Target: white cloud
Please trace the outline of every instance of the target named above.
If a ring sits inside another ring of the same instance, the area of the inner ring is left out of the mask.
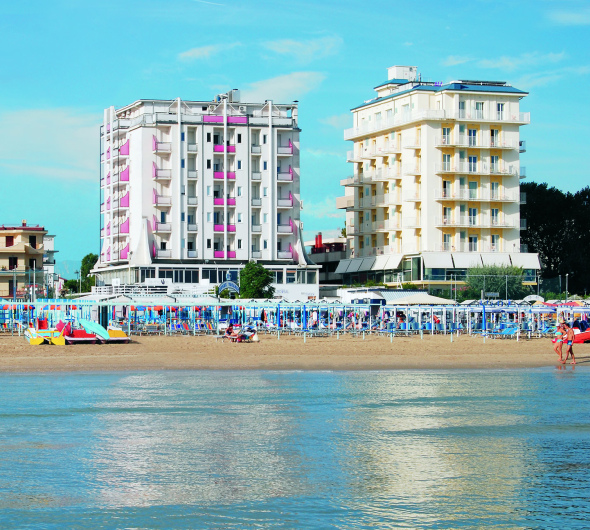
[[[102,121],[102,115],[87,114],[76,109],[66,108],[56,109],[30,109],[0,113],[0,166],[7,174],[43,177],[58,180],[85,180],[98,179],[98,150],[99,128]]]
[[[413,46],[413,43],[408,41],[406,42],[405,43],[404,41],[403,46],[408,47]]]
[[[553,22],[560,25],[573,26],[590,25],[590,9],[584,9],[578,12],[574,11],[552,11],[547,13],[547,17]]]
[[[520,68],[525,68],[542,64],[561,62],[566,56],[566,52],[556,53],[541,54],[538,52],[534,52],[530,53],[524,53],[516,57],[504,56],[494,59],[483,59],[477,62],[479,67],[486,68],[496,68],[511,71]]]
[[[344,113],[346,114],[335,115],[320,119],[319,120],[320,123],[331,126],[337,129],[344,129],[352,126],[352,117],[351,113]]]
[[[337,54],[343,42],[339,36],[332,36],[308,40],[295,40],[287,39],[265,42],[263,45],[268,49],[278,54],[291,56],[301,63],[308,63],[314,60]]]
[[[442,63],[443,66],[451,67],[466,63],[474,60],[473,59],[473,58],[467,56],[463,56],[451,55],[446,58]]]
[[[307,71],[309,72],[296,72],[264,80],[259,81],[246,85],[245,89],[241,91],[241,99],[245,102],[262,101],[271,99],[279,103],[285,103],[300,99],[305,94],[315,89],[325,80],[326,76],[319,72]]]
[[[559,81],[565,77],[573,78],[577,76],[585,75],[590,73],[590,66],[586,65],[587,66],[572,67],[568,67],[552,70],[545,70],[528,74],[522,76],[514,82],[514,86],[528,90],[536,86],[540,86]]]
[[[179,59],[186,61],[201,59],[207,59],[212,56],[231,49],[241,45],[238,41],[234,43],[222,44],[209,45],[195,48],[182,52],[178,56]]]
[[[323,201],[317,202],[304,199],[304,208],[302,211],[302,216],[304,221],[309,218],[324,219],[326,218],[331,219],[340,219],[344,220],[345,216],[344,210],[340,210],[336,208],[336,200],[332,197],[326,197]]]
[[[335,151],[329,151],[321,149],[302,149],[302,153],[316,158],[329,156],[330,157],[336,157],[342,160],[346,160],[345,159],[344,153]]]

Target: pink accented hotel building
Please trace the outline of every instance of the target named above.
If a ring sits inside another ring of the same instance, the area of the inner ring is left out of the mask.
[[[210,101],[156,100],[139,100],[120,109],[106,108],[101,129],[100,214],[100,258],[94,270],[100,285],[165,283],[179,288],[197,285],[204,287],[224,281],[229,271],[236,280],[238,271],[250,260],[257,260],[275,273],[277,295],[287,298],[318,297],[318,266],[311,265],[305,254],[301,240],[298,104],[246,103],[240,101],[239,91],[233,90]]]

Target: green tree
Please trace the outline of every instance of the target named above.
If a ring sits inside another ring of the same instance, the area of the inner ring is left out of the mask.
[[[499,298],[504,299],[508,294],[508,299],[520,299],[530,294],[530,288],[522,284],[523,278],[523,269],[519,267],[509,266],[481,266],[483,267],[470,268],[467,273],[466,280],[466,288],[463,294],[467,298],[480,299],[482,290],[484,293],[484,297],[486,292],[495,292],[499,293]]]
[[[76,279],[70,279],[65,281],[63,287],[62,292],[68,294],[74,293],[78,293],[79,287],[79,281]]]
[[[274,287],[271,285],[274,280],[274,275],[267,269],[260,264],[253,262],[248,262],[244,268],[240,271],[240,297],[249,299],[254,298],[272,298],[274,295]]]
[[[347,233],[346,226],[344,226],[341,230],[340,237],[344,237],[345,238],[347,237]]]
[[[80,268],[81,282],[82,292],[91,292],[91,287],[95,285],[95,277],[90,275],[90,271],[94,266],[98,260],[98,254],[89,253],[82,259]]]

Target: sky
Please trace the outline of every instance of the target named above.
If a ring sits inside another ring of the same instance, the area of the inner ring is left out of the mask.
[[[527,152],[521,155],[521,164],[527,167],[527,180],[574,192],[589,184],[589,171],[585,156],[590,133],[589,90],[590,70],[590,1],[567,0],[439,2],[350,1],[342,0],[302,1],[170,0],[25,0],[0,4],[0,42],[4,51],[0,71],[0,224],[27,222],[44,225],[56,237],[57,259],[80,261],[85,254],[99,250],[99,128],[104,107],[120,107],[142,98],[206,100],[232,88],[241,88],[243,99],[288,103],[298,99],[301,134],[301,191],[305,237],[310,240],[320,230],[326,237],[336,235],[344,225],[344,212],[335,208],[335,198],[345,193],[339,182],[353,172],[344,159],[352,144],[343,140],[343,130],[353,125],[350,109],[375,96],[374,87],[387,79],[387,67],[394,65],[417,65],[423,79],[444,82],[459,79],[501,80],[530,93],[521,103],[521,111],[531,113],[531,124],[521,128],[521,138],[527,141]]]

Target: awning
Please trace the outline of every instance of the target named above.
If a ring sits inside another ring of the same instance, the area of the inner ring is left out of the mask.
[[[467,269],[473,267],[482,267],[481,255],[478,253],[469,253],[453,253],[452,255],[455,268],[460,269]]]
[[[484,266],[510,266],[511,264],[510,259],[510,255],[507,253],[497,253],[491,252],[493,253],[482,253],[481,255]]]
[[[422,256],[425,268],[430,269],[436,268],[441,269],[450,269],[454,268],[453,261],[450,253],[446,252],[429,252],[425,253],[422,253]]]
[[[509,255],[513,266],[520,267],[524,269],[535,269],[539,270],[541,268],[540,265],[538,254],[534,253],[514,253]]]
[[[376,259],[375,257],[366,257],[368,258],[364,258],[359,269],[359,271],[366,271],[371,270],[374,263],[375,263]]]
[[[346,272],[351,273],[359,271],[360,268],[363,261],[363,258],[355,258],[350,261],[350,264]]]
[[[403,255],[401,254],[392,254],[388,256],[388,260],[385,267],[383,268],[386,270],[393,270],[398,269],[400,264],[403,257]]]
[[[339,262],[339,263],[335,272],[335,273],[340,274],[341,274],[345,273],[349,265],[351,260],[349,259],[344,259]]]
[[[384,270],[389,258],[389,255],[378,255],[376,258],[374,263],[372,267],[372,270]]]

